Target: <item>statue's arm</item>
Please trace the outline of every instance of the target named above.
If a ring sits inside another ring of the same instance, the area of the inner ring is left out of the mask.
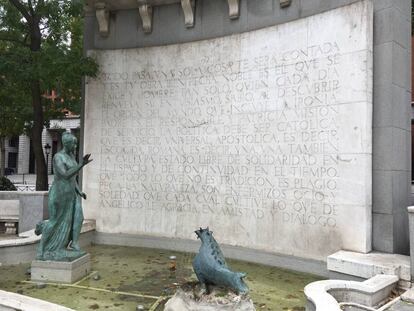
[[[76,181],[75,185],[75,189],[77,194],[81,197],[86,200],[87,196],[84,192],[83,193],[79,187],[78,183]]]
[[[69,169],[66,169],[65,164],[65,162],[60,155],[56,155],[54,159],[54,168],[60,176],[61,176],[65,179],[69,179],[76,175],[80,170],[83,166],[84,165],[79,164]]]
[[[75,189],[77,194],[79,195],[83,194],[82,193],[77,182],[75,184]]]

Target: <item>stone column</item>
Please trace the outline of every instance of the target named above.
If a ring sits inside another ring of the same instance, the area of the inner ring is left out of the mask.
[[[411,177],[411,115],[410,111],[411,89],[411,1],[374,0],[374,79],[373,144],[373,246],[374,250],[392,253],[408,254],[408,217],[406,208],[409,204]]]
[[[409,208],[408,206],[409,224],[410,246],[410,258],[411,276],[411,280],[414,280],[414,206],[410,206]]]
[[[18,160],[18,174],[28,174],[29,172],[30,151],[30,139],[28,136],[24,135],[20,135],[19,137]]]

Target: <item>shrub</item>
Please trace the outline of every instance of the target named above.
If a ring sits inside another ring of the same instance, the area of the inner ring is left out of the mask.
[[[0,177],[0,191],[17,191],[17,190],[13,183],[7,178],[3,176],[4,177]]]

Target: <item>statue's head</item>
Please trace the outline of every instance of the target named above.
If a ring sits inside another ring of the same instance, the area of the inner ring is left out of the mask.
[[[202,242],[206,241],[211,239],[212,237],[213,232],[209,230],[209,228],[204,229],[200,227],[199,229],[195,231],[197,238],[200,238]]]
[[[66,132],[62,134],[62,143],[65,149],[71,152],[74,152],[76,148],[77,144],[77,139],[73,134],[69,132]]]

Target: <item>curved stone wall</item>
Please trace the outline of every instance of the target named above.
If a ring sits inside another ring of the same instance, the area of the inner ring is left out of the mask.
[[[354,4],[284,24],[215,39],[163,46],[120,50],[96,50],[89,52],[98,60],[101,70],[99,77],[86,82],[84,152],[94,154],[94,162],[84,169],[84,189],[90,197],[85,203],[85,217],[97,219],[97,232],[139,234],[188,239],[193,237],[194,228],[210,226],[221,243],[321,260],[338,249],[366,252],[371,248],[372,132],[372,64],[373,10],[371,1],[362,1]]]
[[[280,2],[287,2],[280,0],[196,0],[194,8],[194,26],[189,28],[185,26],[185,17],[179,0],[149,0],[148,3],[175,3],[166,5],[154,6],[152,10],[152,28],[150,33],[146,33],[143,28],[143,21],[138,9],[138,1],[128,0],[121,1],[117,0],[87,0],[90,4],[86,12],[86,18],[85,49],[114,49],[133,48],[174,44],[215,38],[251,31],[292,21],[330,10],[360,1],[358,0],[332,0],[328,1],[310,0],[304,1],[292,0],[289,7],[281,7]],[[106,6],[110,12],[108,19],[108,34],[104,36],[100,35],[98,24],[93,5],[99,2],[107,2]],[[239,18],[231,18],[229,10],[229,2],[239,2]]]

